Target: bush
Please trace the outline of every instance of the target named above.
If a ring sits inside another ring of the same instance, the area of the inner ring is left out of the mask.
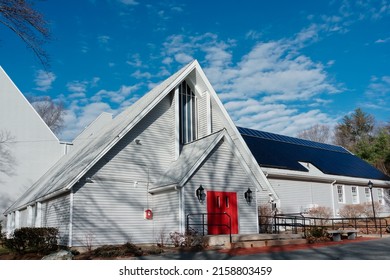
[[[262,205],[258,207],[259,215],[259,221],[260,233],[263,233],[272,232],[272,217],[273,215],[271,207],[268,203],[267,205]]]
[[[92,250],[91,254],[95,257],[108,258],[126,256],[132,255],[133,256],[142,256],[143,254],[143,250],[132,243],[128,242],[122,245],[106,245],[99,247],[94,250]]]
[[[323,206],[316,206],[318,207],[311,208],[308,212],[309,216],[315,218],[319,218],[321,219],[320,222],[321,225],[325,225],[329,222],[328,221],[332,215],[332,211],[331,208]]]
[[[345,205],[340,209],[339,214],[341,217],[346,218],[350,218],[348,219],[354,218],[358,218],[364,215],[365,210],[365,206],[362,204],[347,204],[349,205]]]
[[[18,253],[23,254],[31,252],[44,254],[56,251],[58,247],[57,243],[58,233],[58,228],[30,228],[26,227],[24,228],[16,229],[12,235],[8,238],[4,240],[4,245],[9,249]]]
[[[328,241],[330,240],[324,227],[312,227],[307,231],[306,236],[308,243],[312,243]]]
[[[169,235],[173,245],[176,247],[185,247],[198,248],[202,248],[206,247],[205,241],[203,236],[195,232],[190,231],[184,234],[183,233],[175,232],[171,232]]]

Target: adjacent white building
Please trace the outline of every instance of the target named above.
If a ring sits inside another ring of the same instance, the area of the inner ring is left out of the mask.
[[[0,161],[0,209],[2,213],[38,179],[52,166],[61,158],[64,153],[64,147],[38,114],[1,67],[0,68],[0,141],[7,141],[1,144],[0,155],[2,158]],[[10,155],[6,158],[3,153],[7,152]]]

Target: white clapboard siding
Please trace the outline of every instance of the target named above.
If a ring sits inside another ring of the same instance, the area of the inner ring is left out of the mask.
[[[210,120],[208,120],[208,108],[209,104],[207,100],[210,96],[206,93],[196,100],[198,100],[198,137],[201,138],[207,136],[208,132],[208,124]]]
[[[75,190],[74,198],[73,219],[73,246],[88,246],[88,244],[95,246],[107,244],[122,244],[127,242],[142,243],[147,243],[152,242],[153,222],[149,220],[144,220],[144,211],[152,206],[152,196],[147,194],[147,187],[145,183],[141,182],[137,185],[115,181],[97,181],[93,183],[87,183],[80,188]]]
[[[202,213],[207,213],[207,207],[206,202],[200,204],[195,195],[196,189],[201,185],[204,187],[207,195],[207,190],[219,191],[236,192],[237,194],[239,229],[239,234],[252,233],[257,233],[257,218],[256,203],[248,205],[244,198],[244,192],[250,187],[254,192],[255,188],[251,183],[247,175],[239,163],[236,157],[231,152],[226,143],[220,143],[210,154],[204,163],[196,172],[184,187],[185,217],[189,214]],[[200,216],[192,216],[192,222],[201,222],[195,218]]]
[[[68,245],[69,235],[70,210],[70,195],[66,194],[56,198],[46,201],[42,205],[42,227],[53,227],[59,229],[59,245]]]
[[[167,244],[172,243],[172,238],[171,240],[170,235],[176,232],[180,232],[180,214],[179,199],[180,191],[176,190],[173,190],[164,192],[153,194],[153,209],[154,237],[154,242],[157,244]]]
[[[73,243],[82,246],[88,238],[93,240],[97,245],[108,244],[118,244],[129,241],[137,243],[155,243],[153,220],[144,220],[144,210],[152,205],[152,196],[147,194],[148,189],[174,159],[174,107],[172,103],[172,96],[168,95],[146,116],[88,172],[87,176],[91,178],[94,183],[86,183],[75,190],[74,196]]]
[[[280,208],[279,210],[286,214],[291,213],[299,213],[303,211],[312,205],[317,205],[326,207],[333,208],[332,202],[332,198],[331,187],[329,183],[323,183],[309,182],[289,180],[273,179],[269,179],[270,183],[278,194],[280,199]]]
[[[224,119],[224,117],[219,107],[214,100],[213,98],[211,101],[211,118],[212,122],[211,126],[212,132],[216,132],[224,128],[225,128]]]

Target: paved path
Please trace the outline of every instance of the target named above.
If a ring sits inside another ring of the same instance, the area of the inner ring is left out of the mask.
[[[148,256],[142,257],[139,259],[152,260],[214,260],[302,260],[390,260],[390,238],[373,239],[369,240],[361,238],[362,239],[352,242],[347,242],[343,241],[338,243],[330,242],[323,246],[319,245],[313,246],[308,245],[304,246],[292,246],[270,247],[259,249],[251,249],[235,251],[227,251],[207,250],[199,252],[187,252],[169,253],[158,256]]]

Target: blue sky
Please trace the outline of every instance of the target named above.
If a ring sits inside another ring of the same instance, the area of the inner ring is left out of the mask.
[[[71,140],[103,111],[117,114],[181,67],[194,59],[198,60],[223,103],[237,125],[293,136],[298,132],[317,124],[335,125],[344,116],[358,107],[375,116],[378,123],[390,121],[389,107],[390,97],[390,4],[389,0],[365,1],[292,1],[216,0],[178,1],[117,0],[51,1],[36,1],[35,8],[43,13],[49,24],[54,39],[44,46],[51,58],[51,67],[46,73],[39,62],[18,37],[4,27],[0,27],[0,64],[23,93],[28,96],[48,96],[63,101],[66,106],[65,129],[58,137],[62,140]]]

